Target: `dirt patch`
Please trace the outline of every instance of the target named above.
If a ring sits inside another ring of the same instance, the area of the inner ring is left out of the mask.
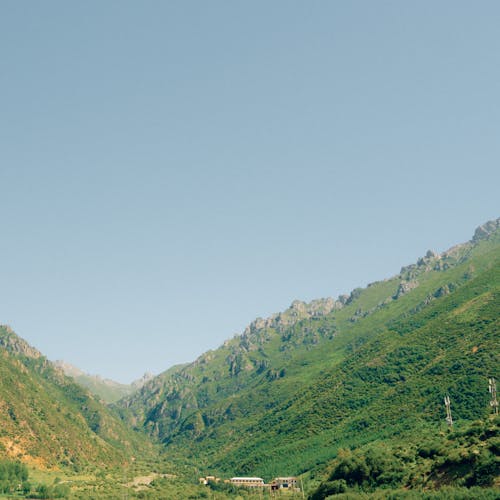
[[[134,478],[131,482],[125,484],[126,487],[133,488],[137,490],[142,490],[147,488],[155,479],[160,477],[163,478],[167,478],[171,479],[177,477],[172,474],[166,474],[150,473],[152,474],[142,476],[138,476]]]
[[[4,447],[6,455],[10,458],[19,460],[27,465],[28,465],[44,470],[48,470],[45,460],[40,457],[34,457],[27,453],[21,443],[13,442],[15,441],[5,437],[0,439],[0,444]]]

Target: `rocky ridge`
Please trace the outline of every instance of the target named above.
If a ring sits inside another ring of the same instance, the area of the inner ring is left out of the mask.
[[[13,354],[18,354],[30,358],[37,359],[42,357],[42,354],[35,348],[30,345],[23,339],[14,333],[11,327],[7,325],[0,325],[0,347]]]
[[[475,243],[476,242],[487,239],[496,231],[500,228],[500,218],[489,221],[475,229],[475,232],[471,241]]]
[[[380,282],[372,283],[364,289],[359,287],[335,299],[328,297],[307,302],[296,300],[285,311],[273,314],[267,318],[257,318],[248,325],[242,333],[224,342],[220,348],[206,352],[191,363],[172,368],[147,382],[141,389],[119,403],[119,407],[132,411],[127,418],[136,426],[141,421],[152,434],[164,437],[178,427],[185,415],[196,409],[202,409],[225,394],[230,396],[263,375],[268,381],[281,379],[287,374],[284,366],[289,355],[297,349],[310,350],[322,342],[331,340],[343,329],[346,321],[351,325],[360,321],[397,301],[410,296],[428,281],[427,275],[454,268],[466,259],[477,243],[471,240],[439,254],[430,250],[414,264],[403,267],[397,275]],[[419,310],[458,287],[469,278],[465,275],[456,282],[441,283],[433,289],[426,286],[427,291],[415,308]],[[498,222],[484,224],[475,234],[486,240],[495,232]],[[204,389],[212,383],[216,389],[213,395]],[[326,321],[324,328],[316,327],[321,321]],[[376,301],[367,299],[368,295],[377,296]],[[344,320],[337,321],[341,316]]]
[[[413,264],[401,268],[400,273],[395,277],[401,280],[397,290],[393,295],[388,297],[380,306],[386,304],[392,300],[396,300],[419,286],[418,279],[419,275],[433,270],[442,271],[454,266],[459,262],[462,253],[472,247],[480,241],[486,240],[500,228],[500,218],[487,222],[477,227],[471,240],[465,243],[456,245],[441,253],[429,250]],[[308,303],[298,300],[293,301],[289,308],[283,312],[275,313],[266,318],[258,317],[247,326],[241,335],[241,339],[247,339],[266,329],[271,328],[279,332],[305,319],[322,317],[339,310],[352,303],[359,295],[361,288],[356,288],[349,294],[340,294],[337,299],[330,297],[317,299]],[[440,296],[444,291],[436,291],[436,296]],[[378,282],[368,284],[369,288]],[[228,345],[229,341],[224,344]]]

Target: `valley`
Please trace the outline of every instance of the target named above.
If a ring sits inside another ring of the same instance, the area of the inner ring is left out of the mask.
[[[188,364],[171,367],[158,376],[124,387],[49,361],[6,326],[0,327],[0,464],[17,472],[0,482],[6,497],[49,498],[269,498],[275,495],[320,500],[334,495],[339,498],[497,498],[499,490],[499,419],[492,404],[491,379],[498,379],[498,359],[500,304],[500,218],[480,226],[469,241],[440,254],[429,251],[415,263],[402,268],[396,275],[338,297],[320,299],[307,303],[295,300],[286,311],[253,321],[243,332]],[[207,477],[257,477],[268,483],[278,477],[298,477],[305,491],[253,490],[220,481],[198,481]],[[450,398],[453,426],[446,421],[445,396]]]

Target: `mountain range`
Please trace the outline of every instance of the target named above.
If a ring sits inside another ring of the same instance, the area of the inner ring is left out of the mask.
[[[500,222],[498,218],[479,227],[471,240],[439,254],[429,251],[414,264],[404,267],[394,276],[337,298],[320,299],[307,304],[296,300],[286,311],[264,319],[257,319],[239,336],[227,341],[218,349],[207,352],[190,364],[172,368],[148,382],[138,391],[118,402],[116,406],[127,423],[160,441],[170,456],[194,459],[199,465],[220,473],[258,474],[268,477],[287,473],[297,474],[312,470],[334,458],[341,447],[363,444],[375,439],[388,439],[411,428],[430,429],[444,422],[442,399],[448,393],[452,399],[457,418],[469,420],[485,417],[489,410],[487,383],[497,370],[499,292]]]
[[[428,250],[416,263],[403,267],[393,276],[341,296],[308,302],[294,301],[287,310],[265,318],[257,318],[241,333],[187,364],[171,367],[158,376],[127,386],[86,374],[65,362],[51,362],[6,326],[0,326],[0,459],[19,460],[39,469],[59,468],[76,471],[91,467],[109,470],[138,457],[137,462],[154,461],[166,464],[188,483],[200,475],[277,477],[301,475],[312,498],[321,499],[333,494],[376,494],[381,489],[432,491],[445,487],[478,488],[489,499],[498,483],[498,459],[500,444],[498,421],[493,418],[488,385],[497,376],[500,306],[500,218],[479,226],[471,239],[440,254]],[[132,491],[144,498],[170,498],[169,493],[158,493],[153,486]],[[443,397],[450,397],[454,428],[447,423]],[[232,498],[232,493],[214,489],[219,498]],[[479,498],[476,489],[470,498]]]

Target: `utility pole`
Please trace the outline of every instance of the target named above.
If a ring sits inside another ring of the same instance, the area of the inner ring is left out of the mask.
[[[496,382],[494,378],[489,378],[489,391],[491,395],[490,407],[491,405],[493,412],[493,414],[498,415],[498,408],[499,404],[497,399],[496,386]]]
[[[446,415],[447,413],[446,419],[446,421],[451,429],[452,425],[453,427],[453,421],[451,413],[451,404],[449,396],[447,396],[449,395],[445,396],[444,401],[446,409]]]

